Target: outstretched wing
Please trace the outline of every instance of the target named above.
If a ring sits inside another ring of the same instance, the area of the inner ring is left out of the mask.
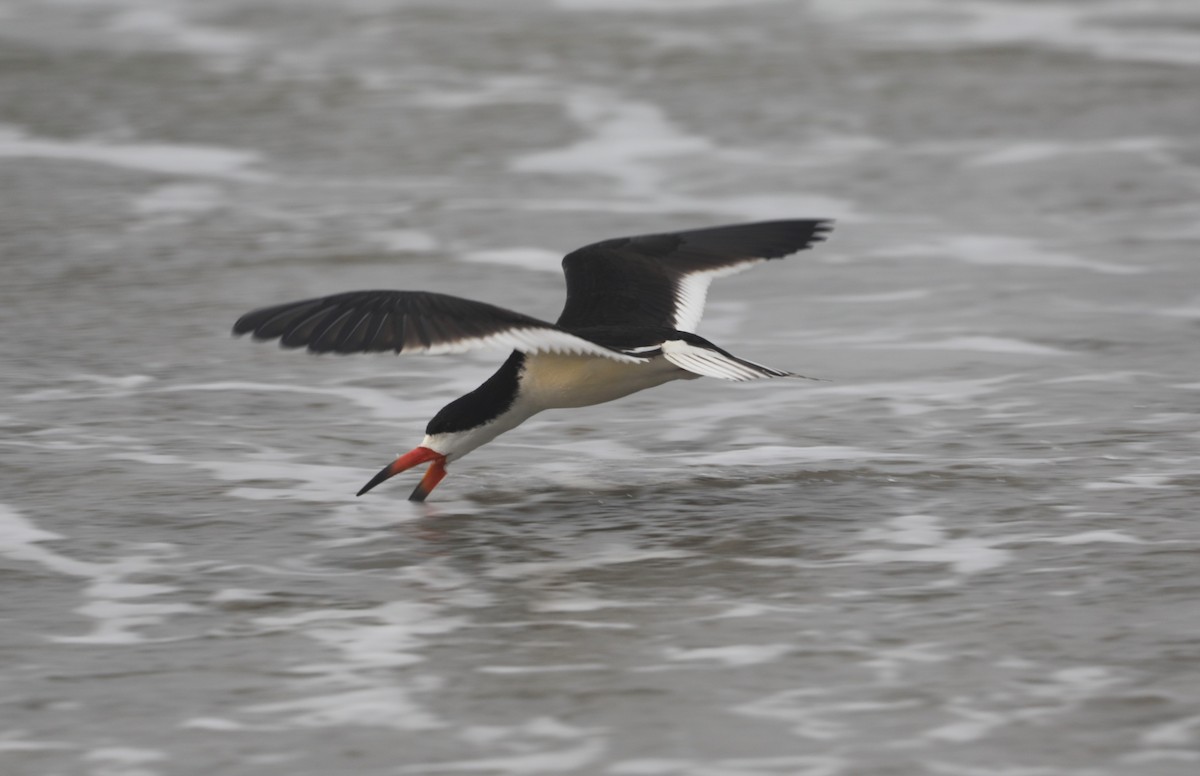
[[[356,291],[298,301],[255,310],[239,318],[232,329],[235,335],[250,333],[257,340],[279,339],[283,348],[305,348],[315,353],[405,352],[440,354],[461,352],[487,346],[500,346],[528,353],[552,352],[596,355],[620,361],[637,362],[645,360],[609,349],[567,332],[552,324],[492,305],[438,293],[384,290],[380,291]]]
[[[573,251],[562,260],[567,284],[567,301],[557,324],[568,329],[610,325],[667,327],[690,332],[699,324],[711,279],[740,271],[762,261],[786,257],[825,239],[833,224],[827,220],[782,220],[604,240]]]

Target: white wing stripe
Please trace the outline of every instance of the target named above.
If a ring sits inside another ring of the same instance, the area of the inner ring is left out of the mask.
[[[760,258],[748,258],[738,263],[712,270],[693,272],[680,277],[677,282],[675,301],[675,329],[683,331],[694,332],[702,317],[709,287],[713,279],[738,273],[764,261]]]

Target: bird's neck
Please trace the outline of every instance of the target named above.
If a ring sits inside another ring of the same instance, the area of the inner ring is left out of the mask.
[[[426,434],[430,436],[468,431],[493,421],[512,408],[517,398],[521,373],[524,367],[525,355],[515,350],[499,369],[479,387],[451,402],[441,409],[426,426]]]
[[[421,445],[443,454],[450,461],[461,457],[518,425],[541,409],[519,400],[518,394],[526,357],[521,352],[513,352],[506,362],[487,380],[477,388],[443,407],[427,425],[426,436]]]

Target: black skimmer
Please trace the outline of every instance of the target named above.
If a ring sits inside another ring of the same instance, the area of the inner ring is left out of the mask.
[[[823,240],[833,225],[828,220],[782,220],[604,240],[570,252],[562,261],[568,293],[563,312],[554,324],[488,304],[432,292],[379,290],[347,292],[257,309],[237,319],[232,332],[263,340],[279,339],[283,348],[305,348],[314,353],[455,353],[489,345],[513,348],[512,354],[483,385],[448,404],[429,421],[421,444],[387,465],[358,492],[359,496],[389,478],[415,466],[432,462],[409,499],[422,502],[446,474],[446,465],[546,409],[587,406],[610,401],[669,381],[705,376],[738,381],[796,375],[739,358],[694,333],[712,280],[770,259],[784,258]]]

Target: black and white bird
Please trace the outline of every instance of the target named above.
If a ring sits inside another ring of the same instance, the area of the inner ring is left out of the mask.
[[[347,292],[258,309],[237,319],[232,332],[264,340],[279,339],[283,348],[307,348],[311,353],[454,353],[491,345],[514,349],[502,366],[478,388],[449,403],[429,421],[422,443],[383,468],[358,492],[359,496],[391,477],[420,464],[433,462],[409,499],[422,502],[446,474],[446,466],[544,410],[596,405],[672,381],[704,376],[736,381],[799,376],[739,358],[696,334],[711,281],[767,260],[787,257],[824,239],[833,225],[827,220],[780,220],[605,240],[571,252],[562,260],[568,294],[562,313],[554,324],[488,304],[433,292],[380,290]]]

